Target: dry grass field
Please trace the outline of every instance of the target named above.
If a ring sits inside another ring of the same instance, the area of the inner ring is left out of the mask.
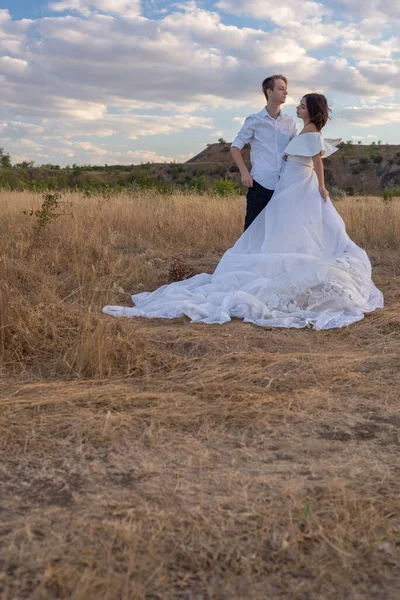
[[[235,320],[225,325],[190,324],[188,320],[117,320],[101,314],[103,304],[130,304],[130,292],[151,289],[172,279],[211,270],[242,230],[245,198],[130,196],[109,199],[69,195],[62,215],[38,231],[35,218],[22,213],[41,206],[41,196],[2,192],[0,196],[0,309],[1,401],[0,594],[1,599],[151,600],[397,600],[400,583],[400,353],[400,199],[385,204],[380,198],[348,198],[336,203],[352,238],[367,249],[374,264],[374,280],[385,295],[386,307],[348,328],[326,332],[263,329]]]

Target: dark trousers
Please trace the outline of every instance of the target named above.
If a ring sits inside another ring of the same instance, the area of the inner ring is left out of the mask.
[[[262,186],[255,181],[253,183],[253,187],[248,189],[247,198],[246,214],[245,221],[244,230],[246,230],[260,213],[267,205],[271,198],[275,190],[270,190]]]

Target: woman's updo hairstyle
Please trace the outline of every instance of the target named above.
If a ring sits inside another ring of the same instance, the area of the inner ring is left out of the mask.
[[[320,132],[329,120],[331,110],[329,106],[326,98],[323,94],[315,93],[310,93],[303,96],[306,102],[308,114],[309,114],[310,120],[316,127]]]

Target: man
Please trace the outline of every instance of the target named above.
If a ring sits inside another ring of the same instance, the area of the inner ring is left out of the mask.
[[[246,120],[231,146],[231,153],[234,161],[240,170],[242,185],[248,188],[245,224],[245,231],[267,205],[272,196],[279,179],[285,148],[289,142],[297,133],[295,121],[292,117],[282,114],[281,107],[286,101],[287,93],[287,78],[279,74],[266,78],[262,84],[262,88],[267,101],[266,107],[259,113],[250,115]],[[244,162],[241,150],[248,142],[252,146],[250,155],[252,166],[250,174]]]

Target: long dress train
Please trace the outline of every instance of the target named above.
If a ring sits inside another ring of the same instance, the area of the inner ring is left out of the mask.
[[[132,295],[135,307],[105,306],[103,313],[119,317],[177,318],[186,315],[194,322],[215,323],[222,324],[236,317],[261,326],[301,328],[311,326],[319,330],[345,326],[362,319],[365,314],[383,306],[383,296],[371,281],[371,265],[366,252],[355,244],[347,235],[344,223],[330,200],[324,201],[319,194],[317,178],[313,168],[312,156],[322,151],[325,158],[337,150],[316,132],[297,135],[286,147],[287,158],[279,184],[270,202],[250,226],[223,256],[212,275],[203,273],[186,280],[165,285],[154,291]]]

